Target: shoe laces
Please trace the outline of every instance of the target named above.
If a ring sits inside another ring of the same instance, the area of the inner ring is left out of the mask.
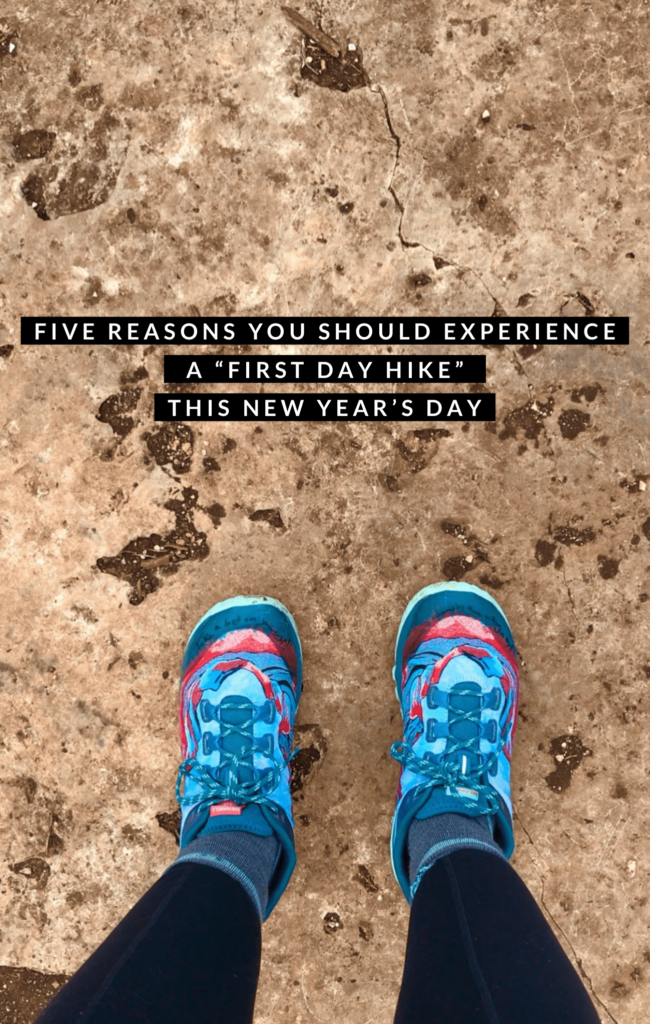
[[[275,756],[269,732],[256,741],[253,730],[256,721],[273,722],[277,711],[283,705],[274,697],[269,698],[271,679],[276,673],[273,669],[262,672],[249,662],[245,666],[251,669],[265,685],[266,700],[258,707],[248,698],[227,697],[216,705],[206,699],[199,702],[203,720],[218,722],[219,733],[207,732],[203,734],[204,741],[208,741],[208,753],[219,751],[219,765],[212,767],[201,763],[197,757],[188,757],[180,764],[176,784],[176,797],[180,806],[229,801],[241,804],[256,802],[269,803],[269,797],[279,784],[283,773],[300,748],[289,754],[282,749],[290,744],[290,736],[280,735],[281,757]],[[200,787],[200,794],[185,796],[185,784],[190,780]],[[224,677],[242,664],[238,662],[220,663],[216,668],[225,668]],[[266,768],[255,768],[255,754],[261,754],[271,765]]]
[[[410,719],[405,730],[405,739],[395,742],[391,749],[391,756],[410,771],[428,779],[436,785],[443,786],[475,815],[493,815],[499,810],[499,799],[493,787],[482,781],[486,774],[495,774],[499,757],[507,741],[509,729],[502,729],[492,753],[488,756],[480,751],[480,741],[482,734],[481,713],[486,706],[497,707],[501,699],[493,693],[483,693],[473,682],[458,682],[449,691],[445,691],[445,701],[448,713],[445,750],[438,755],[428,752],[423,756],[416,755],[409,741],[420,723],[418,719]],[[432,676],[439,679],[441,661],[446,662],[458,652],[454,651],[444,656],[428,653],[413,666],[409,682],[413,681],[413,672],[424,669],[416,683],[420,688],[420,699],[428,691],[430,699],[435,692],[435,684],[431,687]],[[452,727],[461,723],[471,723],[473,735],[464,737],[452,732]],[[475,698],[465,708],[454,698]],[[476,756],[477,763],[473,768],[465,751]],[[462,653],[472,656],[467,648],[463,646]],[[473,791],[471,799],[466,793],[467,789]]]

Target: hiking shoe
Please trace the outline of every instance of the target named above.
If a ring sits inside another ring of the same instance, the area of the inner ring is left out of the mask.
[[[290,787],[290,757],[295,716],[302,685],[302,656],[296,625],[286,607],[271,598],[239,596],[216,604],[202,617],[189,638],[182,664],[180,688],[180,738],[183,761],[178,772],[177,797],[181,810],[180,850],[201,834],[237,829],[260,835],[275,835],[281,850],[269,888],[267,918],[287,885],[296,861]]]
[[[412,821],[447,812],[489,817],[494,840],[508,858],[514,849],[510,787],[510,763],[518,702],[517,654],[509,624],[498,603],[486,592],[470,584],[451,582],[424,587],[408,604],[399,626],[393,675],[403,714],[404,740],[394,743],[390,755],[402,764],[391,841],[391,856],[394,873],[409,902],[413,894],[409,883],[408,832]]]

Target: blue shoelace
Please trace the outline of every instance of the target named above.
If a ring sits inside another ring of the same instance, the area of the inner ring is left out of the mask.
[[[222,716],[216,716],[221,726],[219,737],[213,737],[220,754],[220,764],[213,770],[202,764],[195,758],[187,758],[180,764],[176,785],[176,797],[180,806],[209,802],[220,802],[230,800],[237,803],[266,802],[268,797],[278,786],[282,773],[299,751],[298,747],[286,760],[275,757],[266,743],[256,742],[251,736],[252,724],[266,714],[266,705],[262,705],[253,717],[241,723],[229,721]],[[200,796],[185,797],[182,792],[183,780],[189,777],[203,789]],[[253,768],[255,752],[262,754],[273,763],[268,769],[261,770]],[[239,750],[226,750],[222,741],[230,737],[240,737],[244,742]],[[231,702],[227,705],[228,711],[251,711],[251,705],[248,700],[240,703]],[[240,781],[239,776],[240,767],[255,776],[247,781]],[[228,781],[215,776],[215,771],[226,776]]]
[[[411,746],[405,741],[396,741],[391,747],[391,756],[409,770],[430,780],[435,784],[445,786],[461,803],[476,815],[493,815],[499,810],[499,800],[493,788],[480,780],[487,773],[495,773],[499,756],[505,744],[505,737],[501,736],[493,753],[486,758],[481,754],[479,745],[482,732],[481,712],[490,696],[479,692],[469,684],[464,688],[462,684],[457,684],[448,695],[452,697],[471,697],[478,698],[476,707],[469,709],[455,708],[447,702],[449,717],[447,732],[448,739],[444,753],[437,757],[430,753],[422,757],[415,754]],[[462,772],[462,763],[450,760],[453,755],[466,750],[477,755],[480,764],[472,771]],[[476,726],[476,736],[464,739],[451,734],[451,726],[461,722],[468,722]],[[462,789],[470,789],[485,798],[485,807],[479,808],[477,800],[471,799],[463,794]]]

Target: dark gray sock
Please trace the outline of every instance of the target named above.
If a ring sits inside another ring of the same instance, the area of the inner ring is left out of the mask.
[[[492,825],[486,816],[475,817],[453,812],[445,812],[423,819],[414,819],[408,831],[409,875],[413,895],[425,870],[432,866],[439,858],[460,849],[472,848],[485,850],[506,859],[501,849],[492,837]]]
[[[215,867],[240,882],[251,898],[263,921],[268,900],[269,884],[277,864],[281,847],[275,836],[262,836],[241,830],[231,830],[204,834],[191,841],[182,851],[170,869],[179,864],[189,861]]]

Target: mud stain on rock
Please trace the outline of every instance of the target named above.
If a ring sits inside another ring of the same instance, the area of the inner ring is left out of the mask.
[[[536,542],[535,553],[535,558],[539,565],[543,567],[547,566],[554,560],[556,548],[556,544],[550,541],[540,539]]]
[[[604,579],[613,579],[619,572],[620,559],[608,558],[603,555],[598,555],[598,569],[600,576]]]
[[[259,509],[250,514],[248,518],[253,522],[265,522],[275,529],[285,530],[286,528],[279,509]]]
[[[123,439],[132,431],[135,424],[134,418],[127,414],[134,411],[142,394],[142,388],[126,388],[116,394],[111,395],[101,404],[96,418],[101,422],[109,424],[116,435]]]
[[[474,559],[471,557],[455,556],[446,560],[443,565],[442,570],[444,577],[448,580],[459,581],[474,567]]]
[[[513,410],[505,417],[502,429],[498,436],[501,441],[511,438],[516,439],[520,430],[526,439],[534,441],[537,448],[539,444],[539,435],[544,429],[544,421],[552,414],[554,407],[554,399],[551,395],[545,403],[535,400],[530,400],[524,405]]]
[[[155,816],[159,826],[174,837],[177,845],[179,845],[180,837],[181,814],[180,807],[172,812],[158,812]]]
[[[319,769],[327,751],[327,742],[319,724],[305,724],[295,728],[295,741],[299,748],[299,752],[291,759],[291,771],[290,790],[292,794],[299,793],[314,771],[317,764]]]
[[[596,540],[596,532],[591,528],[579,529],[568,525],[555,528],[553,532],[553,536],[556,541],[566,546],[576,546],[581,547]]]
[[[169,499],[164,507],[174,513],[176,520],[174,528],[164,536],[155,533],[145,537],[138,537],[128,543],[117,555],[98,559],[95,566],[98,570],[128,581],[132,588],[129,598],[131,605],[140,605],[147,595],[156,591],[161,584],[160,575],[169,575],[178,571],[180,562],[205,560],[210,553],[205,533],[197,531],[192,518],[198,501],[198,492],[192,488],[183,488],[182,499]]]
[[[25,860],[9,865],[9,869],[13,872],[36,882],[36,888],[40,890],[44,889],[47,885],[50,875],[50,866],[44,859],[37,857],[32,857]]]
[[[174,472],[180,475],[188,472],[191,466],[194,448],[194,433],[187,425],[180,423],[166,423],[158,429],[143,436],[149,452],[159,466],[163,467],[170,466]]]
[[[559,415],[558,422],[562,436],[566,439],[573,440],[582,432],[588,429],[591,424],[591,418],[589,414],[577,409],[566,409]]]
[[[59,990],[70,979],[65,974],[48,974],[25,968],[0,966],[0,1020],[5,1024],[31,1024]]]
[[[443,438],[451,436],[451,431],[444,428],[422,428],[408,432],[406,439],[400,439],[395,443],[400,456],[408,466],[410,471],[415,474],[420,472],[427,467],[438,450],[438,441]]]
[[[358,882],[371,894],[375,894],[379,892],[379,888],[368,868],[362,864],[358,864],[358,870],[353,879]]]
[[[549,752],[554,759],[556,764],[555,770],[545,777],[546,784],[552,791],[560,793],[564,791],[570,786],[572,774],[578,767],[585,756],[592,756],[592,751],[584,746],[579,735],[575,734],[566,734],[550,740]]]
[[[326,934],[333,934],[340,930],[344,927],[340,917],[336,912],[328,912],[323,916],[324,926],[324,930]]]
[[[600,393],[605,394],[604,390],[600,384],[596,383],[595,384],[585,385],[578,389],[574,389],[571,393],[570,397],[572,402],[577,403],[581,403],[583,397],[587,403],[593,402]]]
[[[219,528],[221,521],[227,514],[224,506],[217,502],[203,509],[212,521],[214,528]]]
[[[14,157],[19,162],[45,157],[52,149],[57,133],[39,129],[33,129],[14,136],[12,144]]]
[[[76,111],[71,114],[58,133],[59,143],[52,159],[48,159],[49,151],[40,154],[46,157],[45,164],[26,178],[21,187],[23,197],[40,219],[49,220],[90,210],[106,202],[113,191],[126,156],[128,145],[128,131],[125,124],[115,111],[106,106],[97,119]],[[97,109],[92,103],[87,109],[90,115]],[[42,139],[39,145],[43,149],[46,141]]]

